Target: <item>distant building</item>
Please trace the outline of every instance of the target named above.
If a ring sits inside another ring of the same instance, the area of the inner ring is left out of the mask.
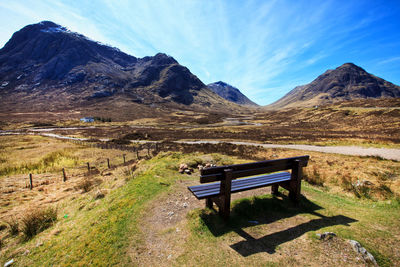
[[[92,117],[83,117],[85,118],[81,118],[80,121],[88,123],[93,122],[94,122],[94,118]]]

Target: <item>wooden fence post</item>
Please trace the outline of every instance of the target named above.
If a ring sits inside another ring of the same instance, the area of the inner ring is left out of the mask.
[[[125,155],[126,156],[127,155],[123,154],[123,161],[125,165],[126,161]]]
[[[137,160],[139,160],[139,148],[140,147],[136,148],[136,152]]]
[[[64,167],[62,170],[63,174],[63,181],[64,183],[67,179]]]
[[[88,172],[90,172],[90,165],[88,161],[87,164]]]
[[[33,188],[33,180],[31,172],[29,175],[30,186],[30,190],[34,189]]]
[[[107,164],[109,170],[110,168],[110,162],[108,157],[107,159]]]

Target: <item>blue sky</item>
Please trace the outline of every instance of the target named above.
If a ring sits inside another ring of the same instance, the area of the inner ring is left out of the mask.
[[[400,1],[357,0],[315,1],[310,0],[276,1],[250,1],[188,0],[184,1],[162,0],[157,1],[147,0],[132,1],[128,0],[77,1],[37,0],[8,0],[0,2],[0,48],[8,41],[13,33],[28,24],[32,24],[44,20],[50,20],[98,41],[116,47],[129,54],[139,57],[151,55],[161,52],[171,55],[182,64],[186,66],[206,84],[221,80],[238,88],[251,99],[261,105],[265,105],[277,100],[296,86],[308,83],[328,69],[335,68],[346,62],[352,62],[364,68],[369,72],[396,84],[400,85]]]

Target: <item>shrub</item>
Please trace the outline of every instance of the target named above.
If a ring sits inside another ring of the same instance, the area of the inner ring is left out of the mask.
[[[21,223],[22,221],[22,231],[26,239],[29,239],[48,228],[56,221],[57,217],[57,211],[54,207],[50,207],[46,209],[36,209],[32,211],[22,218]]]
[[[94,184],[93,180],[89,178],[84,178],[83,180],[78,183],[77,187],[78,189],[82,189],[84,193],[85,192],[89,192]]]
[[[9,226],[10,230],[10,234],[14,236],[18,234],[19,232],[19,224],[15,217],[12,217],[7,223]]]
[[[322,186],[324,185],[324,180],[321,175],[316,166],[313,166],[312,172],[307,169],[305,169],[303,177],[304,177],[304,180],[313,185]]]

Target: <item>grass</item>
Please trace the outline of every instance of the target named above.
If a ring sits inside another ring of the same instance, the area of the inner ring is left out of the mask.
[[[61,172],[62,168],[72,169],[78,167],[83,167],[88,161],[93,166],[103,167],[107,165],[106,157],[111,159],[111,165],[117,165],[123,162],[122,154],[127,154],[127,160],[131,160],[137,156],[132,153],[123,152],[116,150],[107,150],[107,156],[104,156],[104,151],[74,144],[60,140],[38,136],[0,136],[0,142],[2,142],[2,148],[0,151],[0,179],[3,177],[18,174],[26,174],[30,173],[37,174],[47,172]]]
[[[309,167],[311,176],[317,173],[324,184],[318,188],[303,182],[304,198],[300,209],[292,205],[283,191],[281,196],[275,198],[269,195],[261,195],[255,198],[242,198],[232,203],[232,221],[227,225],[210,209],[197,209],[189,213],[184,224],[180,226],[187,235],[179,241],[179,253],[174,260],[164,264],[169,265],[240,266],[247,265],[252,266],[303,265],[308,262],[304,257],[318,264],[325,252],[321,248],[321,243],[312,236],[317,232],[330,231],[337,233],[340,238],[357,240],[376,257],[380,265],[387,266],[400,264],[393,248],[397,248],[400,225],[400,202],[393,196],[384,201],[365,199],[359,199],[345,191],[334,191],[335,178],[340,186],[339,177],[344,176],[351,181],[362,174],[368,174],[375,177],[373,181],[394,182],[398,174],[397,163],[373,158],[364,158],[313,153]],[[104,198],[96,199],[93,195],[93,191],[73,195],[57,203],[58,221],[23,243],[15,243],[16,237],[1,238],[6,247],[1,250],[0,259],[2,263],[13,257],[19,266],[28,266],[58,265],[62,266],[101,265],[140,265],[134,258],[146,252],[146,238],[140,227],[143,223],[143,217],[152,213],[151,205],[160,195],[174,191],[181,180],[199,181],[197,176],[179,175],[176,168],[182,163],[196,164],[210,162],[218,165],[244,162],[244,160],[216,153],[196,153],[164,152],[149,160],[140,162],[130,167],[125,166],[117,167],[110,176],[101,176],[102,183],[97,186],[106,193]],[[105,156],[106,151],[75,146],[70,147],[72,155],[78,155],[80,160],[96,162],[100,173],[108,168],[101,158]],[[256,157],[273,158],[290,156],[299,152],[286,150],[248,151],[241,149],[228,150],[244,154],[249,153]],[[160,234],[176,234],[175,228],[169,228]],[[37,145],[46,139],[30,141]],[[22,255],[27,248],[30,252],[28,257]],[[397,187],[392,185],[390,190],[396,193]],[[250,235],[255,241],[246,242]],[[300,254],[294,256],[293,252],[302,250]],[[214,152],[218,152],[219,146],[214,146]],[[36,160],[44,155],[37,153]],[[94,179],[99,178],[101,174],[95,174]],[[106,153],[118,153],[112,151]]]
[[[392,246],[397,246],[400,223],[400,208],[399,203],[388,204],[382,203],[373,205],[368,201],[360,201],[356,199],[337,195],[332,195],[310,185],[303,184],[303,194],[307,197],[302,199],[301,208],[293,207],[286,197],[274,198],[269,195],[252,198],[240,199],[232,204],[232,218],[229,224],[225,224],[213,210],[205,209],[192,211],[188,216],[188,226],[190,230],[190,236],[185,245],[185,251],[178,259],[178,265],[183,264],[206,266],[218,265],[241,266],[247,265],[254,266],[288,266],[309,264],[318,262],[318,256],[307,257],[313,255],[319,255],[321,243],[315,239],[315,234],[328,231],[334,232],[342,239],[352,239],[358,241],[372,253],[378,262],[379,266],[395,266],[399,264],[399,260],[392,250]],[[300,256],[287,257],[286,252],[296,250],[298,246],[302,247],[295,255],[301,254],[306,258],[302,261]],[[325,259],[325,265],[335,266],[339,263]],[[336,251],[338,255],[344,251]]]

